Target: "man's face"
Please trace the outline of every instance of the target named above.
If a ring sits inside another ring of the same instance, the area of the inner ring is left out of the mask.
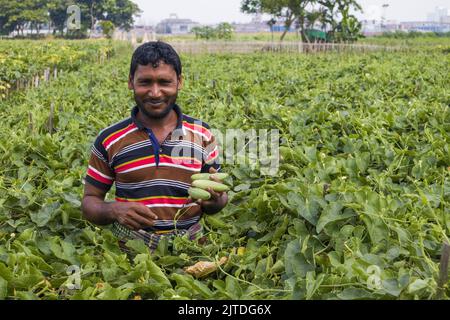
[[[173,108],[174,103],[176,102],[178,91],[182,86],[182,79],[177,77],[175,70],[172,66],[161,61],[157,64],[153,65],[138,65],[133,79],[130,77],[128,86],[130,90],[134,90],[134,97],[139,110],[148,117],[160,119],[168,115]]]

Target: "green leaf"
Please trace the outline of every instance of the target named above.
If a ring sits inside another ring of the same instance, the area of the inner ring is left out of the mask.
[[[284,256],[284,262],[285,266],[286,274],[288,278],[298,276],[305,279],[307,273],[316,269],[312,264],[307,261],[303,253],[301,253],[301,241],[298,239],[290,242],[287,246]]]
[[[136,239],[137,240],[129,240],[126,242],[126,246],[131,249],[132,249],[138,253],[143,254],[147,254],[149,253],[149,249],[147,245],[144,242],[144,241]]]
[[[39,300],[39,296],[38,298],[33,292],[25,291],[17,291],[15,295],[15,297],[21,300]]]
[[[363,289],[357,288],[346,288],[336,296],[341,299],[344,300],[362,300],[373,299],[373,295],[368,291]]]
[[[103,300],[123,300],[127,299],[130,295],[132,293],[133,289],[129,288],[121,289],[123,288],[115,288],[110,285],[106,283],[103,289],[103,292],[98,295],[97,298]]]
[[[319,234],[328,224],[347,219],[351,217],[355,216],[355,213],[349,211],[342,213],[341,212],[344,207],[342,203],[336,202],[332,202],[327,205],[323,210],[317,223],[316,229]]]
[[[403,289],[399,284],[398,280],[396,279],[387,279],[389,280],[384,280],[382,281],[382,285],[383,291],[384,291],[391,295],[395,297],[399,297]]]
[[[72,243],[69,242],[58,238],[59,237],[55,237],[51,239],[50,245],[50,249],[55,256],[59,258],[68,262],[73,265],[79,265],[79,261],[77,257],[76,256],[76,250]]]
[[[318,220],[318,216],[320,205],[316,201],[312,201],[308,199],[303,199],[301,195],[291,192],[287,196],[287,198],[290,208],[298,213],[302,217],[306,220],[313,225],[316,225]]]
[[[2,277],[0,277],[0,300],[4,300],[7,297],[8,293],[8,282]]]
[[[428,281],[420,279],[416,279],[414,282],[409,285],[408,289],[408,293],[412,294],[424,289],[428,287]]]
[[[76,194],[70,193],[66,194],[64,194],[63,197],[64,199],[75,207],[77,208],[81,207],[81,205],[80,196]]]
[[[52,219],[55,214],[55,213],[59,206],[59,203],[52,203],[54,204],[45,205],[36,213],[34,213],[30,214],[31,219],[38,227],[42,227],[46,226],[51,219]]]
[[[361,219],[365,224],[371,240],[372,244],[377,245],[388,240],[389,238],[389,229],[381,218],[374,217],[367,215],[363,215],[362,214]]]
[[[197,292],[201,294],[203,299],[208,299],[212,298],[213,294],[206,284],[197,280],[194,280],[192,286],[192,287],[194,290],[194,292]]]
[[[243,292],[241,287],[240,287],[239,283],[234,277],[228,276],[227,276],[225,281],[226,287],[226,292],[230,295],[233,300],[237,300],[241,297]]]
[[[163,286],[172,288],[172,286],[169,280],[162,270],[151,260],[149,255],[148,255],[141,254],[136,257],[135,261],[145,261],[148,272],[150,277]]]
[[[11,281],[13,278],[13,274],[12,270],[9,269],[5,264],[1,263],[0,264],[0,277],[8,281]]]
[[[308,300],[312,299],[317,291],[325,278],[325,274],[321,274],[316,277],[315,276],[315,272],[312,271],[307,273],[306,278],[306,299]]]

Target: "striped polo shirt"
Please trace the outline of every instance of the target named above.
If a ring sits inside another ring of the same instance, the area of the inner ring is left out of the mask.
[[[176,228],[186,229],[199,221],[202,214],[200,206],[196,204],[188,203],[188,189],[191,184],[191,175],[202,172],[208,172],[211,167],[220,170],[218,162],[219,151],[215,138],[206,123],[183,114],[179,106],[175,104],[174,109],[178,117],[177,128],[160,144],[151,130],[137,120],[138,106],[134,107],[130,117],[111,126],[101,131],[93,145],[86,177],[86,182],[105,191],[109,191],[114,182],[116,187],[115,199],[119,202],[137,202],[146,205],[159,217],[154,226],[145,230],[164,230]]]

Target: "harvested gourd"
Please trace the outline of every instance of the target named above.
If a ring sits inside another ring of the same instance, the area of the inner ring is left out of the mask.
[[[185,268],[185,272],[192,275],[197,278],[203,277],[208,275],[217,270],[219,266],[221,266],[225,264],[228,260],[228,258],[224,256],[218,262],[202,261],[196,263],[195,265]]]
[[[206,173],[198,173],[200,174],[195,174],[191,176],[191,178],[193,181],[198,180],[204,180],[217,179],[222,181],[222,180],[226,179],[229,175],[226,173],[216,173],[212,174]]]
[[[209,200],[211,196],[211,194],[207,191],[199,188],[191,187],[188,189],[188,193],[191,198],[197,200],[201,199],[202,200]]]
[[[229,188],[228,186],[221,183],[216,182],[211,180],[195,180],[192,182],[192,186],[198,188],[205,190],[206,190],[209,188],[217,192],[224,192],[229,190]]]

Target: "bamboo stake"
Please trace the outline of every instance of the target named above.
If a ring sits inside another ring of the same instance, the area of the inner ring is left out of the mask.
[[[51,136],[53,132],[54,120],[53,122],[54,116],[54,103],[52,102],[50,106],[50,113],[48,123],[48,132],[49,132]]]
[[[30,112],[28,112],[29,119],[28,130],[29,128],[29,133],[32,134],[34,130],[33,119],[32,113]]]
[[[437,297],[437,299],[442,299],[444,294],[445,288],[446,283],[447,285],[448,279],[448,268],[450,253],[450,246],[446,241],[443,246],[441,258],[440,263],[440,268],[438,284]]]

